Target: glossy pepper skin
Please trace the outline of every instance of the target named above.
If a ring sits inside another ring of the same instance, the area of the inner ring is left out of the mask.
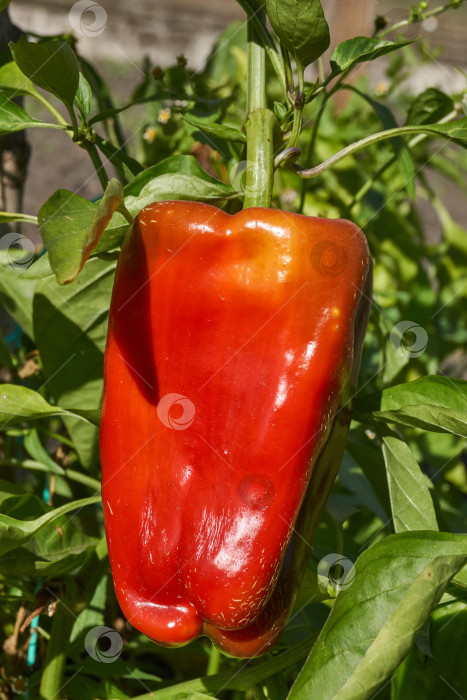
[[[101,435],[102,487],[105,523],[114,584],[121,608],[131,624],[162,645],[182,645],[204,633],[228,653],[245,658],[263,653],[275,642],[291,611],[310,551],[308,543],[337,472],[344,448],[371,295],[371,260],[364,234],[350,221],[312,218],[265,208],[250,208],[231,216],[210,205],[182,201],[150,204],[140,212],[121,251],[111,304],[105,362],[105,384]]]

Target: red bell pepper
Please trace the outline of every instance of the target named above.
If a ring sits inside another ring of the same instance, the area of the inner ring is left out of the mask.
[[[239,657],[262,654],[275,642],[289,615],[310,553],[309,542],[339,466],[350,421],[351,396],[355,388],[371,293],[371,260],[364,234],[352,222],[308,217],[265,208],[249,208],[231,216],[210,205],[181,201],[150,204],[140,212],[122,249],[114,285],[105,358],[105,384],[101,436],[104,517],[114,584],[120,605],[129,622],[161,645],[182,645],[204,633],[225,651]]]

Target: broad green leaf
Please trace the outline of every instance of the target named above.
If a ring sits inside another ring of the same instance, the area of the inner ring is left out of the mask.
[[[19,277],[21,268],[16,269],[12,266],[0,266],[0,302],[2,306],[28,336],[33,340],[32,307],[32,302],[36,284],[36,280],[24,280]]]
[[[376,438],[376,434],[370,431],[366,431],[363,426],[351,427],[346,446],[346,450],[360,467],[374,491],[383,509],[385,516],[383,522],[386,522],[390,516],[391,510],[385,466],[381,450]]]
[[[52,459],[42,444],[37,429],[33,428],[26,436],[24,440],[24,446],[29,455],[35,460],[42,463],[47,469],[47,471],[53,474],[64,475],[66,471]]]
[[[329,29],[320,0],[266,0],[266,11],[272,26],[279,39],[292,55],[297,63],[304,68],[317,59],[326,51],[330,43]]]
[[[465,591],[467,592],[467,568],[464,567],[464,568],[457,573],[453,580],[453,583],[461,588]]]
[[[230,127],[224,124],[215,124],[201,121],[190,115],[182,115],[186,122],[209,135],[213,136],[225,141],[246,143],[246,134],[237,128]]]
[[[359,465],[346,451],[342,459],[338,477],[339,483],[357,496],[359,504],[363,504],[380,519],[384,523],[387,519],[387,514],[381,505],[372,487],[365,474]]]
[[[26,94],[36,98],[40,96],[33,84],[24,74],[19,68],[14,61],[9,60],[0,66],[0,90],[10,97],[15,97]]]
[[[47,252],[45,252],[31,265],[19,274],[20,279],[34,280],[41,279],[45,277],[53,275],[54,273],[50,265],[49,257]]]
[[[383,454],[386,466],[391,506],[395,531],[400,532],[407,530],[439,530],[433,503],[429,490],[427,479],[421,470],[408,445],[394,433],[386,429],[382,435],[383,445]]]
[[[393,386],[380,392],[356,399],[355,407],[356,412],[368,413],[374,411],[392,411],[411,406],[423,404],[461,411],[467,411],[467,381],[459,379],[445,377],[437,375],[429,375],[407,383]]]
[[[25,494],[24,485],[16,483],[2,479],[0,479],[0,504],[3,508],[3,503],[7,500],[13,496],[24,496]]]
[[[22,576],[34,577],[39,576],[55,577],[78,572],[89,560],[99,540],[84,533],[76,527],[74,520],[65,514],[42,528],[25,545],[2,556],[0,562],[1,577],[12,579]],[[26,519],[31,516],[31,501],[25,501],[23,509],[11,508],[11,499],[7,504],[6,515],[13,516],[18,520]],[[28,497],[36,499],[35,508],[40,508],[40,515],[48,513],[50,509],[42,500],[35,497]]]
[[[353,67],[358,63],[373,60],[391,52],[399,49],[413,42],[413,40],[397,42],[386,41],[374,38],[359,36],[341,42],[334,50],[331,56],[330,60],[333,73],[337,74]]]
[[[70,112],[73,108],[73,102],[78,89],[79,81],[79,70],[77,58],[69,43],[62,40],[54,39],[37,43],[28,42],[23,35],[16,43],[10,42],[10,48],[15,62],[26,76],[37,86],[53,94],[65,104]]]
[[[72,501],[41,516],[32,520],[22,521],[0,513],[0,556],[8,552],[23,546],[44,526],[56,520],[61,516],[76,510],[80,510],[85,507],[100,502],[100,495],[76,501]]]
[[[406,124],[410,125],[419,124],[427,124],[437,122],[448,115],[454,108],[454,104],[451,98],[437,88],[429,88],[414,99],[410,106],[407,119]]]
[[[197,177],[180,174],[167,174],[154,179],[145,186],[138,197],[129,196],[125,200],[125,205],[132,215],[136,216],[145,206],[157,201],[180,200],[206,202],[213,202],[221,200],[234,194],[234,190],[229,186],[221,183],[214,185],[203,179]]]
[[[419,700],[431,700],[435,698],[461,698],[467,686],[467,664],[465,664],[465,635],[467,627],[467,605],[465,600],[439,605],[432,614],[430,635],[431,641],[431,657],[421,656],[418,649],[414,647],[393,676],[391,688],[391,700],[406,700],[413,697]]]
[[[48,578],[53,577],[58,577],[68,574],[76,575],[87,564],[94,549],[92,539],[74,528],[72,542],[69,535],[59,535],[54,527],[54,538],[58,543],[59,549],[55,553],[47,541],[48,549],[40,550],[36,553],[33,546],[21,547],[2,556],[0,560],[0,581],[2,577],[12,580],[20,576],[35,577],[43,576]]]
[[[58,129],[63,129],[64,127],[60,125],[41,121],[30,116],[17,104],[11,100],[4,94],[0,94],[0,135],[23,130],[27,128],[38,127]]]
[[[12,0],[0,0],[0,11],[4,9],[10,4]]]
[[[86,411],[99,409],[102,397],[103,355],[106,341],[108,314],[116,262],[91,258],[76,279],[66,286],[59,285],[53,277],[38,281],[34,301],[34,320],[35,338],[41,357],[48,390],[60,407]],[[96,428],[65,415],[64,420],[78,453],[81,464],[87,468],[98,460],[98,432]]]
[[[443,124],[432,124],[426,126],[426,133],[430,133],[436,135],[452,140],[459,145],[465,148],[467,147],[467,117],[465,117]],[[426,125],[421,125],[421,128]]]
[[[92,252],[104,252],[120,244],[129,225],[122,215],[115,214],[111,223],[112,215],[121,202],[122,189],[117,180],[112,179],[103,198],[96,204],[65,190],[58,190],[42,205],[38,217],[42,238],[47,249],[50,266],[60,284],[68,284],[76,278]]]
[[[165,159],[156,165],[150,167],[138,174],[124,189],[125,196],[138,196],[144,187],[154,179],[163,175],[174,174],[178,174],[196,177],[202,179],[214,185],[223,184],[207,173],[193,155],[176,155]]]
[[[117,179],[111,178],[107,185],[102,198],[98,201],[97,206],[90,228],[85,237],[83,244],[83,256],[84,260],[88,259],[90,253],[94,250],[101,252],[114,248],[122,242],[121,229],[128,230],[129,223],[121,216],[116,216],[115,219],[122,219],[126,222],[120,225],[118,235],[114,232],[115,225],[108,230],[107,236],[100,246],[98,245],[101,239],[102,234],[107,230],[114,215],[118,208],[123,202],[124,194],[123,187]]]
[[[108,575],[102,575],[99,579],[93,594],[87,606],[80,613],[76,618],[70,637],[70,644],[74,644],[78,638],[94,627],[99,626],[105,626],[105,621],[104,614],[107,595],[107,589]],[[80,639],[80,652],[83,647],[84,640]],[[75,649],[78,647],[75,643]]]
[[[60,407],[49,404],[38,392],[23,386],[8,384],[0,384],[0,421],[3,430],[7,424],[10,425],[27,420],[34,420],[57,415],[64,416],[72,416],[85,422],[92,425],[99,425],[99,411],[82,409],[64,409]]]
[[[309,658],[297,679],[289,696],[290,700],[303,700],[315,697],[325,700],[362,700],[369,699],[400,663],[411,647],[418,631],[428,618],[452,577],[467,561],[467,537],[435,532],[407,532],[388,537],[369,548],[357,560],[350,585],[340,592]]]
[[[83,118],[87,117],[91,108],[92,92],[91,87],[89,83],[81,72],[79,74],[79,79],[78,88],[74,100]]]
[[[235,690],[246,691],[257,684],[283,670],[300,660],[308,653],[313,640],[308,639],[271,658],[263,658],[256,664],[249,667],[245,666],[244,661],[240,662],[236,670],[232,673],[232,668],[216,674],[186,681],[144,694],[135,696],[134,700],[173,700],[178,697],[182,698],[191,693],[203,692],[218,693],[222,690]]]
[[[376,412],[372,412],[372,418],[377,421],[391,424],[392,423],[416,427],[425,430],[435,432],[449,432],[467,438],[467,410],[462,411],[430,405],[419,404],[421,405],[409,406],[397,410]]]
[[[226,198],[235,194],[233,188],[217,180],[206,173],[193,156],[173,156],[162,161],[157,165],[149,168],[138,175],[125,187],[125,205],[134,217],[145,206],[155,201],[178,200],[204,201],[208,202]]]

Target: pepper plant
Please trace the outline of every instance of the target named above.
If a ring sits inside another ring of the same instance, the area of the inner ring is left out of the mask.
[[[433,185],[432,175],[450,179],[464,196],[467,135],[464,96],[430,88],[411,98],[402,85],[409,67],[426,58],[424,43],[397,35],[402,28],[448,11],[463,12],[462,0],[435,7],[421,1],[396,27],[377,16],[373,35],[342,41],[325,61],[331,33],[319,0],[240,0],[246,23],[225,29],[202,71],[192,71],[183,56],[168,68],[144,64],[144,75],[128,103],[117,107],[97,69],[78,54],[73,36],[21,36],[0,63],[1,134],[34,128],[62,130],[90,156],[103,192],[95,202],[60,188],[35,213],[1,212],[1,223],[38,225],[45,248],[35,255],[22,233],[6,233],[1,252],[0,295],[11,329],[0,345],[4,382],[0,390],[1,442],[0,589],[4,643],[0,687],[4,697],[43,698],[306,698],[402,698],[462,693],[467,681],[462,640],[467,583],[466,470],[461,451],[466,433],[465,330],[459,321],[465,296],[466,238]],[[359,68],[385,55],[387,80],[374,92]],[[438,241],[425,230],[420,211],[427,202],[436,213],[442,233]],[[105,344],[107,339],[101,446],[102,494],[99,449]],[[144,125],[136,127],[133,107],[145,104]],[[210,385],[203,398],[192,399],[195,385]],[[336,111],[335,95],[348,94],[346,106]],[[372,294],[369,251],[373,259],[375,289]],[[304,78],[313,63],[315,80]]]

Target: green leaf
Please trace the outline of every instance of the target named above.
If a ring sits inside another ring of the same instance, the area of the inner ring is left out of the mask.
[[[86,535],[77,528],[72,518],[62,515],[59,519],[42,528],[23,546],[2,556],[0,565],[1,577],[12,579],[22,576],[40,576],[55,577],[70,573],[78,573],[89,560],[98,542],[96,538]],[[22,517],[18,512],[13,513],[16,519],[26,519],[31,513],[30,502],[25,501]],[[50,510],[41,499],[36,499],[43,515]],[[10,508],[7,515],[13,515]]]
[[[0,66],[0,90],[10,97],[16,97],[22,95],[30,95],[36,99],[40,96],[33,84],[24,74],[19,68],[14,61],[9,60]]]
[[[368,481],[372,487],[384,511],[385,517],[382,522],[387,522],[388,518],[391,514],[391,510],[385,466],[380,446],[374,433],[365,430],[363,426],[351,427],[346,446],[346,450],[361,468]]]
[[[375,692],[390,675],[408,652],[418,631],[429,617],[434,606],[444,592],[451,578],[467,561],[467,537],[433,532],[408,532],[387,537],[364,552],[358,559],[348,587],[344,584],[307,662],[298,677],[289,696],[290,700],[307,700],[311,697],[317,697],[321,700],[363,700],[373,697]]]
[[[4,308],[8,313],[29,337],[33,340],[32,313],[32,301],[35,290],[36,284],[35,280],[24,280],[19,278],[18,269],[5,266],[0,266],[0,302]]]
[[[99,410],[102,397],[103,356],[107,332],[108,313],[116,262],[103,260],[94,257],[89,260],[78,277],[72,283],[61,287],[53,277],[38,281],[34,301],[34,328],[35,338],[42,362],[48,390],[60,407],[83,411]],[[78,453],[81,464],[87,468],[98,461],[98,432],[96,428],[74,418],[64,416],[65,423]]]
[[[267,678],[289,667],[293,664],[303,659],[312,644],[312,640],[308,639],[291,647],[283,652],[262,660],[258,660],[257,664],[248,666],[242,661],[234,672],[230,669],[213,675],[196,678],[140,695],[136,696],[134,700],[173,700],[178,697],[184,697],[187,693],[202,692],[218,693],[227,689],[246,691]]]
[[[448,604],[439,605],[433,613],[431,623],[431,657],[421,656],[417,648],[413,648],[394,675],[391,688],[391,700],[406,700],[413,697],[419,700],[431,700],[435,698],[444,698],[453,700],[457,697],[461,698],[467,686],[467,666],[464,662],[465,656],[465,631],[467,627],[467,604],[463,601],[455,601]]]
[[[83,647],[84,643],[83,635],[94,627],[105,625],[104,613],[107,594],[107,587],[108,575],[102,575],[98,581],[89,604],[84,608],[76,618],[70,637],[70,643],[77,647],[76,640],[80,639],[80,652]]]
[[[10,4],[12,0],[0,0],[0,11],[6,8]]]
[[[266,11],[272,26],[279,39],[292,55],[297,64],[304,68],[317,59],[326,51],[330,43],[329,29],[320,0],[266,0]]]
[[[357,400],[356,405],[356,416],[361,410],[371,411],[371,416],[375,421],[391,424],[407,425],[434,432],[450,432],[467,438],[467,384],[464,380],[448,378],[434,375],[421,378],[407,384],[394,386],[379,393]]]
[[[41,121],[29,116],[20,106],[11,100],[4,94],[0,94],[0,134],[5,134],[22,130],[27,128],[38,127],[58,129],[63,129],[64,127],[60,125]]]
[[[88,116],[91,106],[92,94],[91,86],[82,73],[80,71],[79,75],[79,79],[78,88],[74,100],[81,114],[84,119]]]
[[[139,162],[130,156],[121,148],[116,148],[113,144],[96,134],[96,145],[111,163],[118,165],[122,164],[127,168],[131,176],[135,176],[142,172],[143,168]]]
[[[421,470],[408,445],[394,433],[386,429],[382,434],[383,446],[383,456],[385,461],[394,526],[396,532],[401,532],[407,530],[439,530],[434,507],[428,486],[429,482]]]
[[[365,474],[357,462],[345,451],[339,471],[339,483],[357,496],[359,504],[363,504],[380,519],[383,523],[387,521],[387,514],[381,505],[379,500]],[[373,469],[376,465],[372,464]]]
[[[138,175],[125,187],[125,206],[134,217],[145,206],[156,201],[177,200],[204,201],[208,202],[226,198],[235,194],[233,188],[217,180],[206,173],[193,156],[172,156],[149,168]]]
[[[57,39],[36,43],[28,42],[22,35],[17,43],[10,42],[9,46],[16,64],[27,77],[37,86],[53,94],[65,104],[71,113],[73,107],[73,102],[78,89],[79,81],[79,68],[76,56],[70,45],[65,41]]]
[[[467,438],[467,411],[461,411],[434,406],[420,404],[422,405],[410,406],[392,411],[374,412],[371,417],[375,420],[390,424],[393,423],[415,427],[434,432],[449,432]]]
[[[157,201],[180,200],[207,202],[215,202],[230,196],[234,194],[234,190],[229,186],[223,184],[213,185],[204,179],[193,176],[189,176],[181,174],[169,174],[155,178],[144,187],[138,197],[129,197],[125,199],[125,205],[132,215],[136,216],[145,206]]]
[[[247,142],[246,134],[239,129],[228,126],[224,124],[214,124],[200,121],[191,116],[182,115],[184,120],[193,126],[207,134],[225,141],[245,143]]]
[[[42,531],[25,547],[21,547],[1,557],[1,571],[0,578],[5,577],[11,580],[21,576],[34,577],[43,576],[48,578],[59,577],[68,574],[76,575],[88,562],[94,549],[93,540],[74,528],[71,536],[68,529],[60,535],[54,526],[52,537],[44,538],[46,544],[34,546],[36,540],[39,540]],[[55,540],[57,551],[51,546],[50,540]]]
[[[435,135],[439,135],[452,140],[459,145],[465,148],[467,147],[467,117],[462,118],[445,124],[433,124],[429,126],[429,132],[427,127],[427,133],[431,133]]]
[[[441,91],[435,88],[429,88],[415,98],[410,106],[406,123],[409,125],[420,124],[427,124],[437,122],[448,115],[454,108],[454,104],[451,98]]]
[[[359,36],[341,42],[334,50],[330,59],[333,74],[337,74],[354,67],[358,63],[374,60],[382,56],[399,49],[414,42],[411,40],[400,42],[392,42],[363,36]]]
[[[26,269],[20,273],[19,278],[21,279],[34,280],[41,279],[48,276],[53,275],[54,273],[50,265],[49,257],[47,252],[45,252],[31,265]]]
[[[111,179],[102,199],[96,204],[65,190],[57,190],[41,207],[38,218],[42,237],[48,252],[50,265],[60,285],[67,284],[74,280],[82,269],[92,252],[104,252],[118,246],[122,241],[129,224],[121,214],[113,214],[122,201],[123,189],[117,180]]]
[[[289,119],[291,114],[291,109],[285,105],[278,101],[274,101],[274,112],[277,118],[281,124],[286,122],[286,119]]]
[[[57,415],[64,416],[71,416],[84,421],[89,424],[99,426],[99,412],[94,410],[78,409],[64,409],[60,407],[49,404],[38,392],[23,386],[8,384],[0,384],[0,423],[3,429],[8,424],[15,424],[27,420],[34,420]]]
[[[467,381],[435,375],[429,375],[407,383],[393,386],[380,392],[357,398],[355,404],[355,412],[390,411],[397,410],[404,407],[424,404],[462,411],[467,410]]]
[[[66,471],[56,463],[50,456],[42,444],[37,429],[33,428],[26,436],[24,440],[24,446],[29,455],[35,460],[43,464],[47,469],[47,471],[53,474],[64,475]]]
[[[75,510],[80,510],[85,507],[100,502],[100,495],[88,498],[69,502],[64,505],[49,512],[40,517],[26,521],[22,521],[0,513],[0,556],[8,552],[25,545],[43,527],[64,515]]]

